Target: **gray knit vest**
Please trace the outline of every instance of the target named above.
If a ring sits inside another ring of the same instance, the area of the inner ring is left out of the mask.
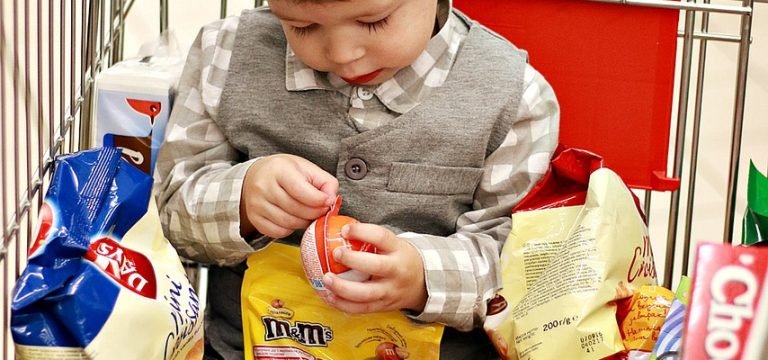
[[[526,55],[503,39],[456,12],[471,27],[445,83],[414,109],[375,129],[361,132],[347,113],[349,104],[339,101],[339,95],[330,90],[287,91],[285,83],[286,40],[279,22],[268,10],[245,10],[240,19],[226,81],[220,101],[217,123],[229,141],[246,159],[280,153],[294,154],[309,160],[337,177],[343,199],[341,213],[365,222],[384,225],[396,231],[408,231],[444,236],[454,233],[458,216],[472,209],[473,195],[482,176],[486,157],[500,145],[515,120],[523,89],[523,78]],[[242,343],[239,305],[231,302],[239,297],[240,281],[236,272],[213,268],[211,274],[210,308],[213,315],[206,331],[214,347],[229,346],[239,338]],[[350,164],[356,164],[358,172],[352,174]]]
[[[340,212],[365,222],[383,224],[402,230],[445,236],[455,232],[455,222],[459,215],[471,209],[474,192],[481,178],[486,157],[497,148],[511,127],[521,97],[525,59],[521,52],[477,25],[472,27],[445,84],[416,108],[376,129],[359,132],[348,114],[348,106],[339,102],[328,90],[288,92],[285,87],[285,39],[279,22],[268,11],[252,10],[243,14],[239,25],[226,83],[221,98],[218,123],[232,145],[248,158],[280,153],[294,154],[306,158],[337,177],[344,202]],[[352,159],[362,160],[368,172],[363,179],[352,180],[345,171],[345,165]]]

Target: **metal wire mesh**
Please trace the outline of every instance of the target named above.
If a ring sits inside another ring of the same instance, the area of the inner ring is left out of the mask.
[[[0,40],[0,112],[3,120],[0,126],[2,183],[1,199],[3,236],[0,251],[3,297],[3,324],[2,353],[5,358],[12,358],[12,345],[9,333],[9,309],[11,287],[25,264],[27,250],[33,238],[33,225],[42,202],[42,195],[47,187],[54,156],[76,151],[87,145],[92,84],[95,74],[118,59],[118,41],[126,2],[110,1],[2,1],[0,5],[0,22],[2,29]]]

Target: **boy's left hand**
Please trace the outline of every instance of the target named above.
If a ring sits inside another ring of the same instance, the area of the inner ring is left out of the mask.
[[[364,282],[358,282],[345,280],[332,273],[325,274],[323,280],[325,287],[334,294],[327,300],[329,304],[347,313],[368,313],[407,309],[422,313],[427,299],[423,262],[416,248],[406,241],[398,238],[393,232],[381,226],[372,224],[357,223],[345,226],[342,230],[342,236],[348,239],[355,239],[372,244],[379,250],[377,254],[355,251],[345,248],[337,248],[333,254],[336,261],[356,270],[371,274],[371,279]]]

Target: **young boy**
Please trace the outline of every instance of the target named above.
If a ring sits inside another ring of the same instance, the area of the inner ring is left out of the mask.
[[[278,238],[298,239],[311,221],[326,212],[338,193],[345,198],[341,212],[365,223],[345,227],[343,235],[369,242],[379,249],[378,255],[340,251],[333,255],[347,266],[375,275],[373,280],[355,284],[327,273],[323,282],[334,294],[329,304],[348,313],[366,313],[401,309],[414,320],[447,324],[441,347],[442,358],[480,359],[494,352],[480,329],[488,301],[500,287],[499,252],[511,227],[510,210],[544,174],[557,142],[559,111],[553,92],[542,76],[527,64],[524,53],[452,8],[449,0],[271,0],[269,8],[259,8],[203,27],[190,52],[164,145],[158,158],[155,191],[166,235],[186,257],[211,264],[207,326],[208,358],[242,359],[243,353],[239,292],[246,257]]]

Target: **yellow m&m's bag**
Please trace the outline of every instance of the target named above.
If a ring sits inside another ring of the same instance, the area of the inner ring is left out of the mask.
[[[281,243],[274,243],[249,257],[241,293],[245,354],[245,359],[371,359],[390,360],[413,359],[438,359],[443,326],[438,324],[422,324],[411,321],[399,311],[353,315],[344,313],[326,304],[309,284],[301,264],[299,248]]]

